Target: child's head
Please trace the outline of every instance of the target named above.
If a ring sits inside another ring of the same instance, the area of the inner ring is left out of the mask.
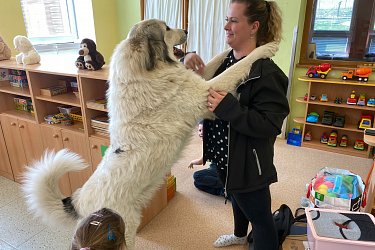
[[[110,250],[108,249],[115,250],[124,249],[125,244],[125,240],[124,236],[125,232],[125,225],[123,220],[120,215],[109,209],[104,208],[94,213],[93,213],[82,220],[79,224],[74,236],[72,244],[72,250],[88,249],[93,250]]]
[[[200,122],[199,120],[198,127],[198,136],[201,138],[203,138],[203,120],[201,120]]]

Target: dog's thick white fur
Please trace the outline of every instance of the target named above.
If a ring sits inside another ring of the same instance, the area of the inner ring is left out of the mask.
[[[14,37],[13,41],[16,51],[17,49],[20,53],[16,55],[16,59],[17,63],[26,65],[35,64],[39,63],[41,59],[40,56],[33,46],[31,42],[27,37],[19,35],[18,35]]]
[[[47,153],[42,160],[28,169],[23,187],[31,211],[45,222],[61,224],[69,220],[76,220],[104,207],[115,210],[123,217],[126,227],[125,233],[127,249],[134,249],[136,230],[140,223],[142,208],[146,205],[163,182],[165,176],[186,144],[199,118],[212,116],[207,107],[208,88],[212,87],[217,90],[233,91],[236,87],[248,74],[252,63],[258,59],[272,57],[277,50],[277,43],[271,43],[258,48],[245,58],[212,80],[207,81],[177,61],[173,54],[173,46],[185,42],[187,36],[183,30],[170,28],[160,20],[150,19],[139,23],[134,26],[126,39],[119,44],[113,54],[110,67],[109,88],[107,93],[110,122],[110,140],[111,144],[97,169],[81,189],[77,190],[73,195],[71,204],[62,202],[63,197],[58,187],[58,178],[68,171],[78,171],[85,167],[83,160],[76,154],[63,150],[56,153]],[[215,58],[206,66],[205,77],[209,79],[227,54],[228,50]],[[73,217],[74,212],[77,216]]]

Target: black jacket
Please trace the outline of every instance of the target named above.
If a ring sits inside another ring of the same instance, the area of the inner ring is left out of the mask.
[[[264,187],[272,183],[277,182],[277,174],[276,169],[273,163],[274,153],[274,145],[277,135],[281,134],[281,129],[284,119],[289,113],[289,104],[286,96],[288,85],[288,79],[279,67],[270,59],[260,59],[255,62],[251,68],[249,76],[237,89],[239,95],[239,99],[228,93],[215,110],[214,112],[216,116],[223,120],[229,121],[229,142],[228,169],[223,171],[219,171],[219,174],[224,183],[227,192],[250,192]]]

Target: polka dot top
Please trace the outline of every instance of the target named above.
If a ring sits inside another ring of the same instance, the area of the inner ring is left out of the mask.
[[[208,161],[216,163],[218,167],[222,168],[227,167],[228,157],[228,149],[229,123],[230,122],[218,119],[213,120],[204,120],[204,131],[205,135],[204,140],[204,159]],[[218,70],[215,74],[215,76],[223,72],[223,71],[242,59],[242,57],[238,60],[234,58],[233,51],[231,51],[221,65]]]

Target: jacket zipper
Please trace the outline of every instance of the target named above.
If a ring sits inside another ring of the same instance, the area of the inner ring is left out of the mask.
[[[253,153],[255,157],[258,169],[258,174],[261,175],[262,175],[262,172],[259,160],[257,153],[255,149],[253,149]]]
[[[251,78],[247,79],[239,84],[236,88],[236,93],[237,91],[237,89],[244,84],[249,81],[260,78],[260,74],[259,76],[255,76]]]
[[[227,156],[227,163],[226,176],[224,188],[225,202],[226,205],[228,197],[227,194],[227,185],[229,170],[229,150],[230,134],[230,122],[228,122],[228,139]]]

